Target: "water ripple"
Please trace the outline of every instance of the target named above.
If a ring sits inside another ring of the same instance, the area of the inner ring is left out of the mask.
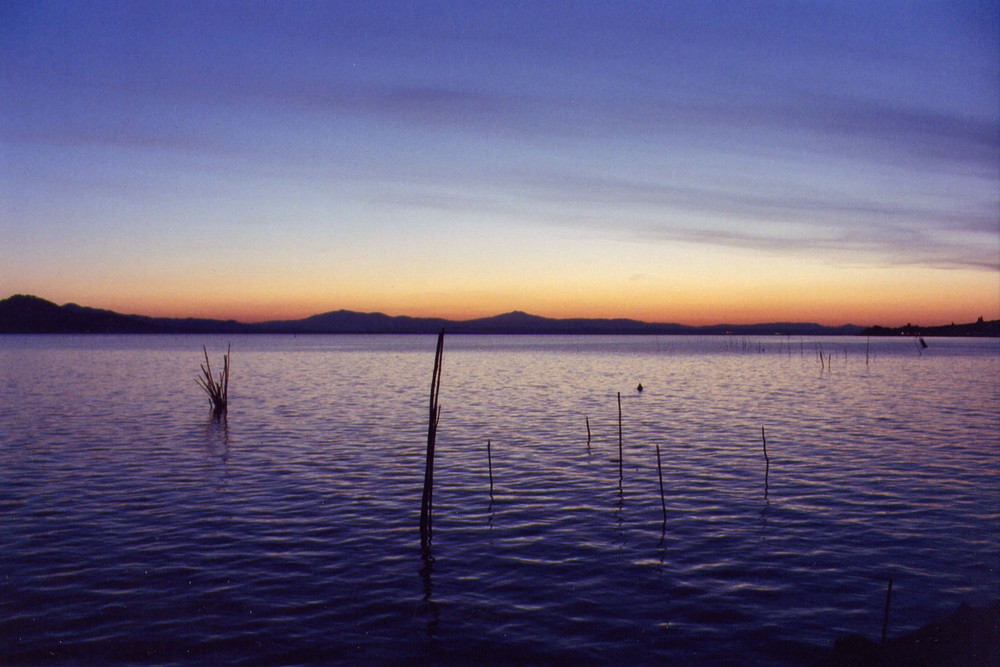
[[[801,664],[841,632],[878,633],[886,578],[894,578],[893,629],[902,632],[955,605],[1000,595],[996,443],[1000,442],[1000,356],[993,341],[940,341],[918,358],[906,341],[880,341],[876,363],[864,365],[864,340],[823,340],[841,355],[822,374],[805,342],[761,340],[765,354],[741,355],[718,339],[450,338],[447,349],[436,472],[434,536],[429,554],[419,551],[418,524],[432,339],[425,337],[236,337],[233,405],[226,423],[213,421],[193,379],[202,342],[183,337],[8,337],[0,348],[0,393],[6,404],[25,407],[0,414],[0,662],[229,664],[662,662]],[[623,461],[618,462],[617,392],[622,392]],[[770,465],[764,468],[760,426],[766,427]],[[655,461],[657,444],[663,463],[663,499]],[[492,441],[492,490],[486,456],[486,440]]]

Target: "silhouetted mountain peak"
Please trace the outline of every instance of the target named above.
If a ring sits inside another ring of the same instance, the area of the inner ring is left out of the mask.
[[[161,329],[147,319],[117,314],[110,311],[101,311],[70,304],[59,306],[49,301],[30,295],[15,295],[0,302],[0,333],[53,333],[109,332],[133,333],[158,331]]]
[[[23,294],[16,294],[0,302],[10,308],[42,307],[59,308],[57,304],[36,296]]]
[[[667,335],[734,334],[745,335],[853,335],[861,332],[863,328],[853,325],[831,327],[810,323],[791,322],[743,325],[688,326],[670,323],[650,323],[629,319],[574,318],[568,319],[548,318],[517,310],[490,317],[460,321],[359,312],[341,309],[300,319],[247,324],[241,322],[190,318],[154,318],[91,308],[72,303],[61,306],[34,295],[17,294],[0,301],[0,333],[368,333],[427,334],[445,331],[458,334],[573,334],[627,335],[640,334]],[[998,335],[1000,323],[995,321],[976,324],[923,328],[923,335]],[[872,328],[870,334],[913,334],[910,328],[895,330]]]
[[[478,318],[473,321],[483,322],[490,321],[508,323],[519,323],[543,321],[549,319],[539,316],[530,314],[519,310],[509,312],[494,316],[482,318]]]

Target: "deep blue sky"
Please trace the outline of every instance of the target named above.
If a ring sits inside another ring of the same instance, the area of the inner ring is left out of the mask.
[[[780,319],[898,323],[895,318],[951,321],[1000,315],[1000,2],[363,2],[12,2],[0,7],[0,242],[0,297],[16,292],[152,314],[195,314],[246,319],[310,314],[337,308],[451,316],[487,315],[517,308],[549,315],[631,316],[660,321],[711,322]]]

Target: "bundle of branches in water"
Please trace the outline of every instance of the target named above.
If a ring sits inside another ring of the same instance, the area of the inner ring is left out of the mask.
[[[201,365],[202,376],[195,379],[198,383],[207,393],[211,401],[213,414],[217,416],[226,413],[228,401],[228,386],[230,366],[230,359],[231,343],[227,348],[227,352],[223,358],[224,364],[217,381],[213,376],[209,359],[205,345],[203,348],[205,363]]]

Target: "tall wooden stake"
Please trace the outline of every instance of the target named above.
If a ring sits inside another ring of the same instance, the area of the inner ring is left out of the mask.
[[[429,404],[427,445],[425,465],[425,471],[420,519],[421,546],[426,550],[429,546],[432,534],[433,480],[433,469],[437,427],[440,415],[440,407],[438,403],[443,356],[444,333],[443,329],[438,336],[431,384]]]

